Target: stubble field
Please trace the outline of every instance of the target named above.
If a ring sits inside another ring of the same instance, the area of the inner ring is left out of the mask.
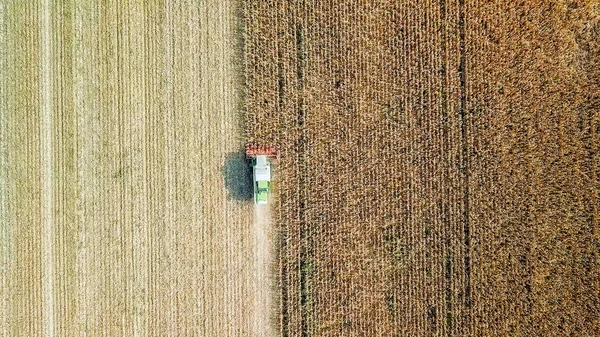
[[[598,222],[600,117],[600,6],[595,1],[436,1],[408,2],[386,1],[247,1],[245,8],[248,121],[250,141],[277,144],[282,150],[278,165],[279,197],[274,216],[279,230],[281,336],[591,336],[600,335],[600,279]]]
[[[232,1],[175,2],[147,1],[0,1],[0,336],[270,336],[270,294],[263,277],[270,265],[263,240],[269,220],[253,221],[253,207],[247,199],[246,163],[241,152],[245,142],[242,114],[242,53],[238,15],[240,3]]]

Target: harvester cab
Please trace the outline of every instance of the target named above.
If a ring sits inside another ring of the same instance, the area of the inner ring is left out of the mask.
[[[267,204],[269,195],[271,191],[271,160],[277,157],[278,152],[275,146],[259,146],[250,144],[246,146],[246,157],[252,160],[253,174],[253,180],[254,200],[255,204]]]

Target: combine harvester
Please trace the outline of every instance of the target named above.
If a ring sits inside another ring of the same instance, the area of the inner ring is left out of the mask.
[[[273,146],[260,146],[249,144],[246,147],[246,158],[251,159],[252,160],[253,174],[253,178],[254,200],[255,204],[267,204],[269,195],[271,190],[271,160],[277,157],[278,153],[277,148]]]

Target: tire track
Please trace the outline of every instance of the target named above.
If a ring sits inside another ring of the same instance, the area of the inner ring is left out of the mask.
[[[0,274],[5,275],[9,275],[10,248],[9,247],[9,229],[11,225],[8,215],[8,180],[9,180],[7,163],[9,154],[7,140],[9,135],[8,128],[9,123],[8,118],[6,96],[7,96],[5,72],[6,72],[6,64],[5,48],[0,49],[0,225],[0,244]],[[0,281],[0,323],[1,327],[0,331],[4,337],[8,335],[9,295],[9,283],[7,277],[3,277]],[[5,6],[3,2],[0,2],[0,46],[7,46],[6,35],[6,25]]]
[[[54,311],[55,307],[54,298],[54,279],[55,275],[54,258],[54,209],[53,205],[54,195],[54,185],[53,168],[54,164],[53,104],[53,89],[51,76],[52,72],[51,62],[52,58],[52,36],[50,0],[43,0],[41,34],[41,55],[42,65],[41,69],[42,77],[42,103],[40,107],[41,117],[40,134],[42,157],[41,177],[42,185],[41,195],[42,211],[42,292],[43,334],[50,337],[54,337]]]

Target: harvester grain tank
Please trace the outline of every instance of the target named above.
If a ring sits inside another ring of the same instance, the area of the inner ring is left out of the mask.
[[[277,157],[278,152],[275,146],[263,146],[250,144],[246,146],[246,157],[252,160],[253,174],[253,180],[254,200],[255,204],[267,204],[271,190],[271,172],[272,174],[271,160]]]

